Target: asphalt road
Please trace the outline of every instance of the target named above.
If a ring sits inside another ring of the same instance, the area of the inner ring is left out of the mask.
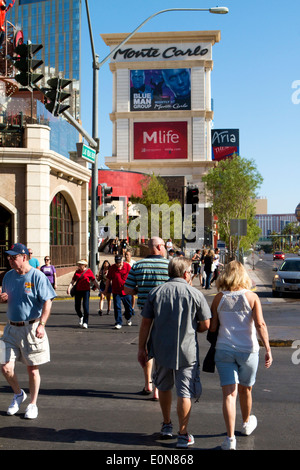
[[[39,414],[37,420],[24,420],[25,402],[18,413],[10,418],[5,414],[12,397],[11,391],[3,377],[0,378],[0,450],[57,450],[101,450],[97,463],[119,464],[111,459],[124,456],[142,456],[145,461],[132,466],[145,467],[152,455],[163,460],[165,451],[170,451],[173,456],[179,452],[175,449],[176,439],[161,440],[159,434],[162,419],[159,404],[147,396],[140,395],[143,385],[143,373],[137,361],[137,345],[140,317],[137,310],[132,327],[125,326],[119,331],[113,329],[113,315],[98,317],[98,300],[91,300],[91,313],[88,331],[78,327],[72,300],[54,302],[51,316],[47,326],[51,347],[51,362],[41,367],[42,382],[38,404]],[[266,371],[261,360],[253,396],[253,411],[258,419],[258,426],[252,436],[245,437],[240,434],[241,418],[239,408],[237,416],[237,449],[242,450],[295,450],[299,448],[300,440],[299,395],[300,377],[299,350],[286,346],[273,348],[274,364]],[[202,462],[200,450],[219,450],[225,433],[222,411],[222,397],[217,373],[211,374],[201,372],[203,392],[199,403],[193,404],[189,428],[195,438],[195,445],[187,451],[180,452],[181,458],[192,456],[193,464]],[[280,331],[287,321],[285,313],[280,309],[288,304],[275,298],[276,304],[266,295],[262,285],[256,288],[262,294],[265,316],[275,322],[274,328]],[[28,391],[27,373],[23,365],[17,364],[17,371],[21,385]],[[199,336],[200,356],[203,359],[209,347],[205,333]],[[293,305],[289,319],[299,322],[299,306]],[[175,435],[177,432],[176,399],[174,395],[172,417]],[[205,292],[209,304],[215,294],[214,290]],[[4,309],[0,307],[0,322],[5,318]]]

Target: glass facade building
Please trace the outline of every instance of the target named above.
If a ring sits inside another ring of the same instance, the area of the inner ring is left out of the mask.
[[[80,66],[81,22],[81,0],[16,0],[15,5],[8,13],[7,19],[22,30],[24,35],[24,41],[30,40],[34,44],[43,44],[43,48],[34,58],[41,58],[44,62],[41,68],[44,78],[39,84],[41,86],[47,86],[47,80],[52,77],[59,76],[73,80],[69,90],[71,97],[69,101],[70,107],[69,111],[75,119],[80,119]]]

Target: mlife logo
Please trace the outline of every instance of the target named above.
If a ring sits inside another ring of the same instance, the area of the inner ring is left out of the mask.
[[[155,131],[151,134],[145,131],[143,134],[143,143],[146,144],[149,142],[153,142],[154,144],[169,143],[177,144],[178,143],[180,138],[178,134],[172,130],[168,130],[170,131]]]
[[[134,123],[134,159],[187,159],[188,157],[187,121],[177,122],[144,122]]]

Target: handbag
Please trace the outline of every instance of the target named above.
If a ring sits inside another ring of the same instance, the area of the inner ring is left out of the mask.
[[[210,347],[204,359],[203,364],[202,371],[210,373],[214,373],[215,369],[215,363],[214,359],[215,353],[215,348],[217,340],[219,326],[218,329],[214,332],[208,331],[207,336],[207,340],[210,344]]]
[[[74,284],[71,289],[70,293],[71,297],[74,297],[76,293],[76,284]]]
[[[70,291],[71,298],[72,297],[74,297],[76,293],[76,286],[79,281],[82,277],[84,273],[85,273],[87,269],[86,270],[85,269],[79,278],[73,285]]]

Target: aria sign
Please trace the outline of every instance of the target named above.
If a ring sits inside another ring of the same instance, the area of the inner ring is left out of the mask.
[[[219,161],[230,157],[234,154],[239,154],[239,129],[214,129],[211,131],[212,153],[212,160]]]
[[[178,59],[200,57],[206,56],[210,52],[209,44],[199,45],[190,47],[182,48],[182,46],[178,47],[174,45],[166,48],[143,47],[137,50],[132,48],[120,49],[117,50],[113,57],[114,60],[120,60],[147,59],[157,59],[155,60],[164,59],[162,60],[171,59]]]

